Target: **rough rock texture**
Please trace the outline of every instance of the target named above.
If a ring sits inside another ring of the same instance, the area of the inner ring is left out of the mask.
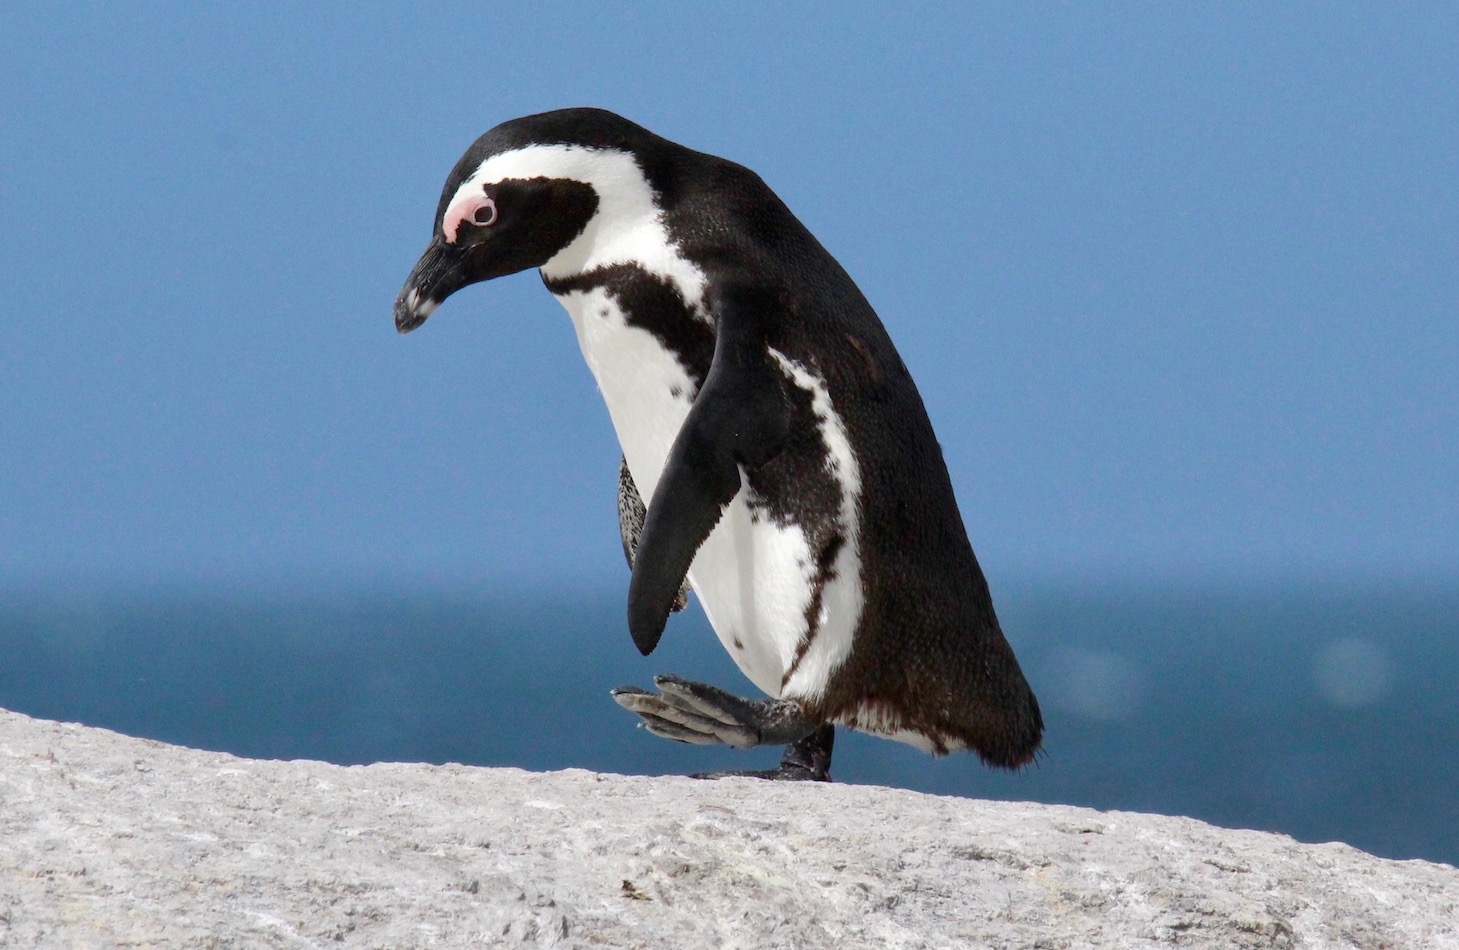
[[[805,947],[1459,947],[1459,870],[1445,865],[1381,860],[1343,845],[1305,845],[1277,835],[1220,829],[1189,819],[939,797],[883,788],[677,779],[393,764],[346,768],[319,763],[245,760],[0,712],[0,943],[9,946],[322,946]]]

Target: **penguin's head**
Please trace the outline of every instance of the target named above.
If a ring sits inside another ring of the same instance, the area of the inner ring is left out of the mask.
[[[595,109],[567,109],[511,120],[487,132],[468,149],[447,178],[435,216],[432,240],[408,277],[394,305],[394,320],[403,334],[420,326],[449,295],[470,284],[554,263],[559,271],[570,272],[585,262],[602,231],[630,230],[634,219],[655,213],[653,194],[643,171],[642,157],[666,142],[615,114]]]

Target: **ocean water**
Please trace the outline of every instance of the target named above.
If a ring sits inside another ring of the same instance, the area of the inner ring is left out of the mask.
[[[1232,587],[1077,589],[1033,586],[1000,591],[1000,618],[1043,705],[1048,728],[1043,756],[1018,773],[989,771],[967,754],[938,759],[886,740],[840,732],[833,771],[837,781],[898,786],[942,794],[1040,801],[1193,816],[1219,825],[1279,831],[1305,841],[1339,840],[1383,856],[1459,863],[1459,587],[1303,586],[1255,590]],[[608,697],[609,688],[670,671],[756,695],[723,653],[697,608],[673,618],[657,653],[640,658],[624,629],[624,591],[444,595],[391,592],[72,592],[9,594],[0,603],[0,707],[250,757],[319,759],[339,763],[415,761],[658,774],[772,766],[779,751],[678,746],[648,735]]]

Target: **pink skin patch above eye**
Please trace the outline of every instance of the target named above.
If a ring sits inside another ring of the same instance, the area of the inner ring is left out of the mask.
[[[447,242],[455,244],[461,224],[466,223],[490,225],[496,219],[496,208],[494,199],[481,193],[473,194],[469,193],[458,196],[446,210],[442,219],[442,230]],[[477,221],[477,214],[484,209],[489,209],[480,222]]]

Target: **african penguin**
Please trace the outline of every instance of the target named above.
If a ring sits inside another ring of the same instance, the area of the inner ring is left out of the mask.
[[[685,742],[789,745],[780,768],[765,777],[828,779],[835,724],[910,743],[938,755],[971,748],[989,765],[1015,768],[1033,759],[1044,729],[1038,704],[996,619],[989,591],[965,532],[942,455],[917,389],[877,316],[850,277],[757,175],[740,165],[672,143],[611,112],[578,107],[514,119],[489,130],[468,149],[447,178],[434,219],[432,239],[395,301],[394,318],[401,334],[419,327],[448,296],[466,285],[535,267],[572,319],[584,358],[599,384],[622,448],[619,501],[624,550],[631,567],[627,617],[633,642],[647,656],[689,584],[724,647],[768,700],[749,700],[674,676],[657,677],[658,694],[625,686],[612,694],[655,734]]]

